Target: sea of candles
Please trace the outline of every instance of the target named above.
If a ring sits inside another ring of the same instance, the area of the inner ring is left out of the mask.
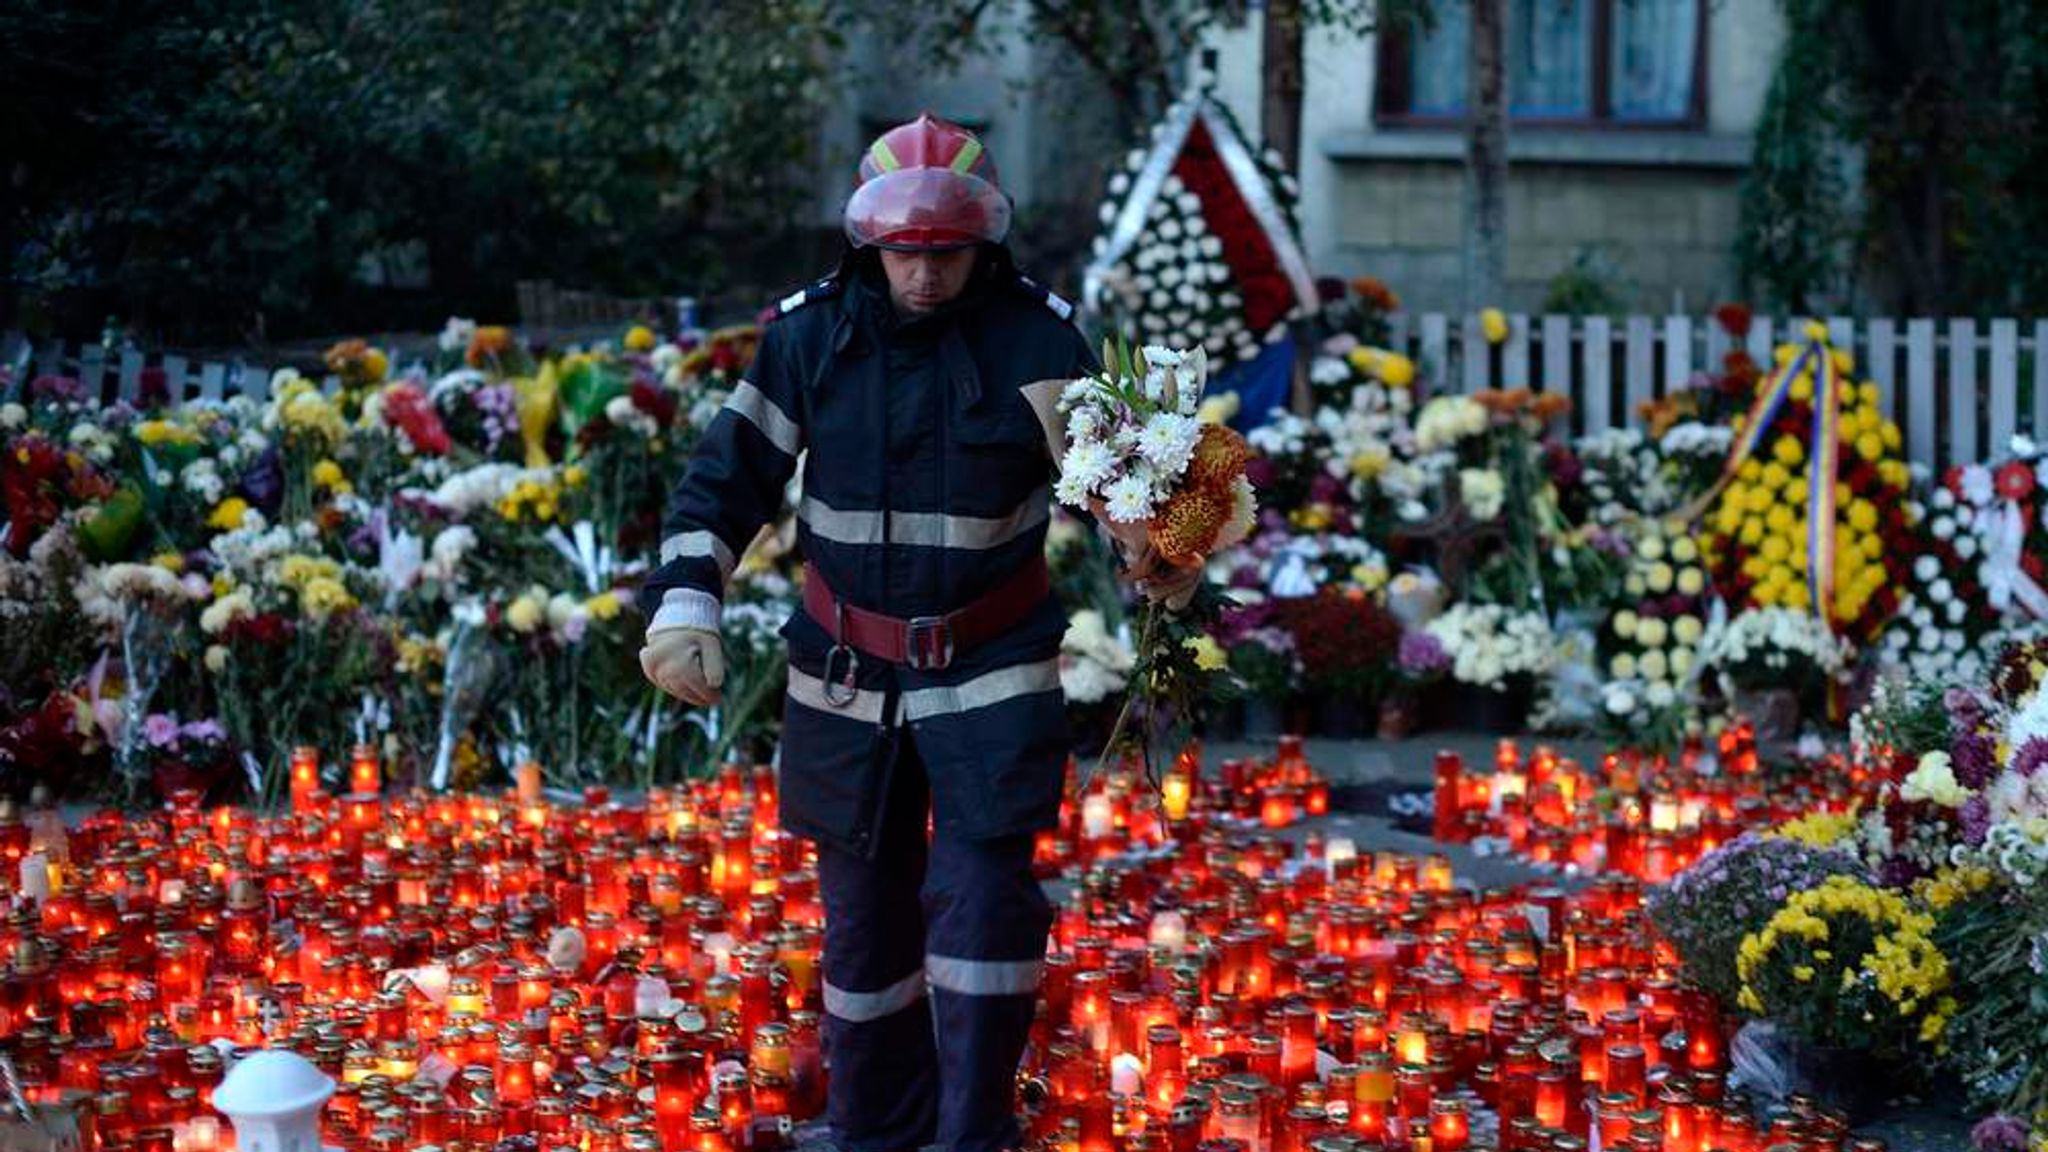
[[[1870,800],[1880,782],[1878,770],[1834,756],[1768,773],[1761,770],[1751,729],[1738,723],[1721,734],[1711,755],[1695,741],[1672,757],[1622,750],[1606,753],[1597,765],[1584,765],[1541,744],[1526,749],[1515,738],[1500,739],[1491,765],[1469,764],[1457,752],[1440,751],[1435,760],[1434,837],[1446,842],[1467,842],[1484,836],[1504,841],[1511,851],[1528,861],[1584,874],[1619,873],[1655,884],[1668,880],[1707,852],[1749,830],[1766,828],[1815,811],[1842,811]]]
[[[0,884],[12,885],[31,849],[63,864],[63,883],[34,898],[12,889],[0,933],[0,1041],[32,1101],[78,1110],[95,1148],[155,1152],[233,1147],[206,1100],[236,1056],[257,1046],[293,1048],[340,1083],[324,1114],[326,1142],[353,1152],[439,1147],[510,1152],[771,1152],[822,1108],[826,1075],[819,1040],[821,910],[808,846],[777,830],[773,773],[733,766],[685,787],[618,802],[600,788],[557,804],[527,785],[497,796],[379,795],[359,754],[347,767],[348,796],[328,796],[315,783],[275,816],[200,807],[190,795],[151,815],[99,814],[35,843],[0,820]],[[1194,748],[1163,772],[1156,795],[1129,763],[1094,783],[1039,840],[1039,867],[1072,882],[1056,922],[1019,1095],[1031,1145],[1043,1152],[1521,1152],[1601,1146],[1626,1152],[1845,1148],[1840,1118],[1810,1105],[1760,1122],[1724,1084],[1722,1024],[1710,1000],[1682,991],[1643,922],[1639,881],[1609,875],[1582,888],[1461,889],[1444,857],[1384,853],[1278,829],[1327,809],[1329,791],[1291,738],[1272,756],[1200,773]]]

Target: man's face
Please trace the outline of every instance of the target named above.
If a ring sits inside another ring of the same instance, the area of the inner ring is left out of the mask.
[[[944,251],[899,251],[882,249],[880,255],[894,305],[903,315],[916,315],[931,312],[958,296],[965,287],[975,263],[976,248],[969,247]]]

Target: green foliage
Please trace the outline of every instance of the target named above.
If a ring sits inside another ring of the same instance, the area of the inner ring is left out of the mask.
[[[1778,306],[1800,312],[1841,305],[1853,288],[1867,285],[1888,310],[1917,313],[2031,313],[2048,305],[2048,205],[2029,191],[2048,164],[2041,111],[2048,103],[2048,31],[2038,4],[2019,0],[1855,0],[1783,0],[1787,35],[1757,128],[1754,162],[1744,182],[1737,253],[1744,276]],[[1852,196],[1852,157],[1860,159],[1860,187]]]
[[[1243,26],[1258,8],[1244,0],[1024,0],[1011,6],[984,0],[937,0],[921,5],[847,4],[846,16],[866,21],[886,39],[914,44],[917,58],[938,67],[954,67],[990,51],[1000,40],[998,29],[1021,11],[1023,31],[1031,42],[1072,56],[1109,90],[1122,136],[1131,136],[1158,116],[1179,93],[1197,49],[1211,33]],[[1428,11],[1430,0],[1299,0],[1304,25],[1363,35],[1381,21]]]
[[[1576,315],[1614,315],[1626,310],[1624,277],[1609,254],[1599,246],[1583,245],[1575,250],[1571,263],[1548,281],[1542,307],[1544,313]]]
[[[776,229],[803,195],[804,160],[834,39],[824,0],[561,5],[525,0],[497,4],[204,0],[77,13],[42,5],[0,14],[0,87],[11,110],[6,134],[17,190],[0,215],[0,249],[17,254],[10,278],[30,322],[99,322],[91,307],[135,318],[143,328],[189,340],[251,339],[376,322],[433,326],[450,311],[505,313],[514,279],[541,275],[625,293],[673,291],[719,276],[736,238]],[[361,284],[358,269],[390,262],[423,264],[428,287],[399,293]]]

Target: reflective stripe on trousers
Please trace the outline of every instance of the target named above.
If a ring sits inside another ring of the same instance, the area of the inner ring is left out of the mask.
[[[1034,1015],[1052,909],[1031,869],[1033,838],[1029,835],[973,841],[948,837],[942,826],[928,844],[924,835],[928,785],[914,739],[905,731],[890,771],[879,845],[872,859],[819,845],[819,878],[824,907],[825,1044],[830,1068],[828,1114],[836,1139],[847,1152],[889,1152],[933,1144],[963,1152],[1000,1152],[1019,1143],[1013,1100],[1015,1074]]]

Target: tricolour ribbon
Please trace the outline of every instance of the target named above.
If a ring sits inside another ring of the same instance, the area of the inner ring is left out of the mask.
[[[1795,356],[1774,371],[1751,406],[1744,426],[1732,442],[1720,476],[1707,492],[1680,512],[1681,519],[1694,522],[1712,506],[1736,477],[1742,465],[1757,453],[1801,373],[1812,365],[1814,374],[1812,443],[1809,450],[1807,517],[1808,589],[1813,610],[1833,628],[1833,579],[1835,567],[1836,483],[1840,453],[1840,419],[1839,378],[1831,353],[1819,339],[1813,339]]]
[[[1814,421],[1812,442],[1809,453],[1807,529],[1808,541],[1808,579],[1811,604],[1824,623],[1832,628],[1837,516],[1836,480],[1840,449],[1840,403],[1838,381],[1833,356],[1817,343],[1809,345],[1809,352],[1818,352],[1813,394]]]

